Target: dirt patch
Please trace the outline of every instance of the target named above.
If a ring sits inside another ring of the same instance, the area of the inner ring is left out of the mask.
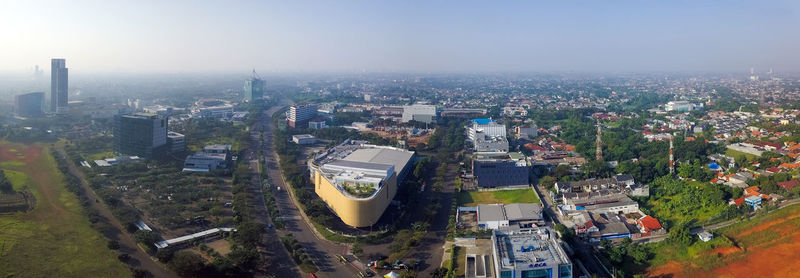
[[[781,240],[788,243],[780,244],[765,248],[750,249],[743,261],[734,262],[713,271],[713,276],[732,277],[796,277],[800,270],[800,252],[796,252],[800,247],[800,233],[795,233],[792,237]]]
[[[733,237],[739,238],[744,237],[751,234],[763,231],[767,229],[783,223],[789,220],[794,219],[800,217],[800,215],[794,215],[789,217],[765,223],[748,230],[747,230],[736,235]]]
[[[684,277],[683,270],[684,272],[685,268],[681,263],[674,261],[669,261],[668,263],[652,268],[648,271],[647,276],[650,277]]]
[[[230,242],[226,240],[222,239],[206,243],[206,247],[207,246],[211,248],[220,254],[224,256],[231,252],[230,246]]]

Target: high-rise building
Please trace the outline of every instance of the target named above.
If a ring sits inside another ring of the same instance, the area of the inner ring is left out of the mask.
[[[265,83],[264,80],[260,79],[254,69],[252,77],[247,79],[244,84],[244,93],[245,101],[250,102],[259,99],[263,97],[264,87]]]
[[[302,126],[317,115],[317,106],[312,104],[307,105],[303,105],[299,106],[297,105],[291,106],[287,114],[287,123],[290,127],[294,128],[298,126]]]
[[[51,59],[51,104],[50,111],[59,114],[63,114],[68,112],[68,69],[65,64],[65,59]]]
[[[44,92],[34,92],[15,96],[14,109],[15,114],[20,117],[38,117],[43,115],[44,96]]]
[[[167,146],[167,135],[168,121],[165,116],[147,113],[135,113],[137,114],[121,115],[115,116],[113,145],[115,153],[123,155],[133,155],[148,158],[158,156],[160,151],[169,151],[161,147]]]

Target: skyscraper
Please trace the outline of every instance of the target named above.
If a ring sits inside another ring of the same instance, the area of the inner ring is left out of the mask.
[[[65,59],[51,59],[51,104],[50,111],[59,114],[65,114],[68,110],[68,69],[65,64]]]
[[[264,80],[260,79],[254,69],[252,77],[246,80],[244,86],[244,93],[245,101],[250,102],[263,97],[264,84]]]
[[[127,115],[119,115],[115,116],[113,145],[115,153],[125,155],[134,155],[147,158],[151,158],[159,155],[159,150],[169,151],[161,147],[166,147],[167,141],[167,119],[163,116],[154,114],[142,113]]]
[[[31,93],[23,94],[15,96],[14,109],[15,114],[20,117],[34,117],[43,116],[44,92],[33,92]]]

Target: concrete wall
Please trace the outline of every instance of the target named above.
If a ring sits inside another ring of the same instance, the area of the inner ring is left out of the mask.
[[[393,174],[391,178],[385,182],[383,187],[371,198],[353,198],[345,195],[339,190],[317,170],[312,170],[317,173],[312,174],[312,180],[315,185],[315,192],[340,218],[346,224],[355,227],[365,227],[373,225],[377,222],[394,197],[397,191],[397,173]]]

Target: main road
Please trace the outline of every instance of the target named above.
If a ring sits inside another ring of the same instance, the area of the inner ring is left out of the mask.
[[[272,185],[282,190],[274,190],[280,216],[285,222],[285,230],[277,231],[277,234],[283,236],[291,233],[304,248],[306,252],[320,270],[314,274],[318,277],[356,277],[359,271],[351,264],[343,264],[336,259],[335,254],[346,254],[348,246],[331,242],[316,234],[314,228],[308,222],[304,213],[298,208],[298,204],[291,192],[291,187],[287,185],[279,168],[278,157],[272,145],[273,135],[272,130],[277,127],[272,125],[272,115],[280,110],[284,106],[274,106],[263,113],[260,123],[263,134],[262,146],[265,163],[265,171]],[[281,244],[277,243],[271,248],[283,248]]]

